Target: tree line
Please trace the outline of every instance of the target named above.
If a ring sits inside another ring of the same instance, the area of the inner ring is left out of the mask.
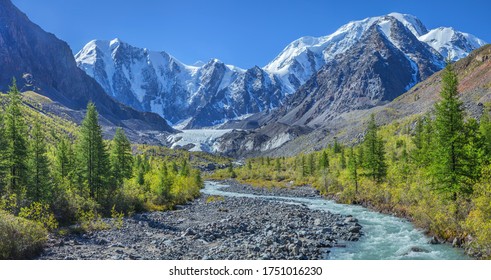
[[[88,104],[86,114],[78,130],[74,135],[62,134],[55,135],[55,141],[49,141],[42,123],[47,120],[41,117],[41,113],[36,113],[34,119],[27,119],[21,94],[14,81],[8,93],[4,112],[0,113],[0,209],[15,215],[23,215],[46,224],[46,217],[53,221],[65,224],[75,223],[87,218],[95,218],[110,214],[115,211],[130,213],[137,211],[170,209],[174,204],[184,202],[197,196],[203,184],[199,171],[189,166],[188,158],[178,158],[172,161],[149,155],[132,145],[122,128],[117,128],[112,139],[108,141],[104,139],[96,107],[92,102]]]

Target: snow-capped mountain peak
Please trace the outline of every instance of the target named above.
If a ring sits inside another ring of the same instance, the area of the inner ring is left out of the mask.
[[[421,21],[416,17],[412,15],[393,12],[387,15],[396,19],[400,22],[413,33],[417,37],[427,33],[428,31],[427,29]]]
[[[448,32],[443,29],[436,29],[429,32],[423,23],[416,17],[412,15],[399,13],[392,13],[383,16],[372,17],[350,22],[342,26],[331,35],[319,37],[302,37],[289,44],[274,60],[264,67],[267,72],[272,73],[280,77],[287,89],[294,91],[328,62],[335,60],[336,56],[342,54],[360,42],[360,40],[373,25],[377,25],[385,35],[396,47],[411,50],[408,41],[419,42],[426,44],[420,48],[426,48],[436,56],[440,55],[446,58],[449,53],[454,61],[466,56],[471,51],[485,44],[484,42],[469,34],[454,31],[455,36],[448,36]],[[443,65],[441,58],[431,58],[436,65]],[[414,54],[408,54],[409,58],[414,61]],[[398,31],[394,37],[392,33],[393,29]],[[400,33],[406,33],[402,37]]]
[[[471,51],[480,47],[486,44],[484,41],[470,34],[457,31],[451,27],[441,27],[429,31],[429,32],[419,37],[419,39],[429,45],[437,51],[445,58],[455,61],[467,56]]]
[[[89,75],[96,79],[106,92],[121,102],[138,110],[155,112],[164,117],[172,123],[177,123],[191,117],[190,126],[209,126],[247,114],[253,113],[268,109],[279,105],[284,96],[280,85],[274,78],[261,69],[252,76],[248,71],[232,65],[228,65],[217,59],[211,59],[199,66],[186,65],[164,51],[158,52],[132,46],[118,39],[108,41],[100,40],[94,40],[90,42],[75,56],[79,67]]]
[[[265,71],[278,75],[289,88],[295,90],[304,83],[323,66],[328,62],[334,60],[336,56],[345,52],[350,48],[357,44],[371,26],[378,25],[388,38],[397,46],[401,42],[395,42],[391,34],[391,30],[396,22],[400,22],[406,29],[416,37],[426,33],[427,30],[420,20],[411,15],[396,13],[392,13],[384,16],[373,17],[347,23],[330,35],[316,38],[314,37],[303,37],[294,41],[290,44],[270,63],[264,67]]]
[[[255,67],[247,70],[213,59],[191,65],[184,64],[164,51],[157,52],[131,46],[117,38],[109,41],[95,40],[88,43],[76,56],[78,66],[98,81],[107,93],[123,103],[139,110],[156,112],[174,124],[190,118],[188,127],[210,126],[245,115],[269,110],[283,104],[285,96],[294,93],[321,70],[339,60],[355,47],[362,47],[374,38],[386,47],[379,55],[386,60],[397,57],[409,76],[402,88],[406,90],[443,67],[445,57],[449,56],[454,60],[464,57],[471,51],[483,45],[483,41],[469,34],[456,31],[450,28],[439,28],[429,31],[417,17],[408,14],[392,13],[387,15],[367,18],[347,23],[330,35],[318,37],[304,36],[287,45],[277,57],[263,68]],[[374,54],[378,51],[375,46]]]

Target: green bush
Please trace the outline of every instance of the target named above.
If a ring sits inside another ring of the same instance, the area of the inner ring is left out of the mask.
[[[6,212],[0,210],[0,259],[24,259],[32,257],[39,253],[42,249],[47,240],[48,233],[41,224],[19,217],[17,217]]]

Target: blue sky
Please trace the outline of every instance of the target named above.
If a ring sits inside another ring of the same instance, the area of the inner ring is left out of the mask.
[[[408,13],[416,16],[430,29],[441,26],[451,26],[459,30],[473,34],[491,43],[490,15],[491,1],[487,0],[446,1],[392,0],[344,0],[340,1],[314,0],[250,0],[244,1],[222,0],[177,0],[173,1],[153,0],[123,1],[125,0],[11,0],[33,21],[49,32],[68,42],[75,53],[92,39],[111,39],[117,37],[135,46],[156,50],[164,50],[183,62],[190,65],[199,60],[206,61],[212,58],[217,58],[228,64],[232,64],[244,68],[248,68],[257,65],[262,67],[275,58],[288,43],[302,36],[319,36],[328,35],[347,22],[394,12]]]

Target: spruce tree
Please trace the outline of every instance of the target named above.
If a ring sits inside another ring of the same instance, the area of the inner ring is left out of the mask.
[[[28,176],[27,171],[27,158],[28,154],[27,133],[27,127],[23,115],[21,107],[21,95],[16,85],[15,78],[11,87],[8,93],[8,105],[6,109],[5,120],[5,134],[6,150],[5,154],[6,162],[7,174],[6,178],[7,182],[6,184],[9,191],[17,194],[21,194],[26,185]]]
[[[236,178],[237,176],[234,169],[232,161],[229,161],[228,167],[228,171],[230,175],[231,178]]]
[[[321,155],[319,161],[319,165],[320,169],[325,170],[328,168],[329,168],[329,160],[327,152],[324,150]]]
[[[419,117],[416,123],[414,131],[414,135],[412,138],[412,140],[415,146],[415,149],[413,153],[413,157],[415,162],[420,163],[422,162],[422,156],[423,158],[422,152],[424,144],[424,138],[423,140],[424,132],[424,122],[423,118]]]
[[[281,165],[280,158],[276,158],[275,163],[275,168],[276,172],[280,172],[282,169]]]
[[[490,163],[491,159],[491,122],[489,108],[489,104],[484,110],[482,115],[480,119],[479,130],[481,137],[481,142],[483,154],[483,159],[486,163]]]
[[[5,190],[5,184],[6,184],[5,180],[7,172],[7,142],[5,138],[4,116],[3,115],[2,111],[0,111],[0,197],[4,194]]]
[[[91,197],[95,198],[98,202],[102,199],[108,188],[109,176],[109,159],[105,143],[103,142],[102,129],[98,122],[98,114],[95,105],[92,103],[88,103],[87,112],[81,126],[78,141],[76,147],[77,165],[79,178],[81,183],[82,191],[88,190]]]
[[[374,180],[380,182],[385,178],[386,174],[387,166],[385,162],[385,152],[383,140],[378,136],[378,128],[375,121],[375,116],[372,114],[369,122],[367,132],[364,139],[364,158],[363,162],[365,167],[367,171],[367,176],[371,177]]]
[[[333,152],[336,153],[336,154],[341,152],[341,146],[337,140],[337,137],[334,137],[334,139]]]
[[[46,138],[41,124],[39,118],[36,118],[31,132],[29,162],[29,172],[30,176],[29,183],[27,190],[28,197],[33,201],[50,201],[52,194],[52,181],[50,169],[50,163],[47,155]]]
[[[436,188],[437,189],[449,195],[455,200],[459,194],[469,194],[472,190],[467,183],[469,178],[466,172],[465,151],[464,147],[466,143],[465,135],[464,114],[463,102],[458,99],[458,80],[451,64],[449,62],[443,72],[441,89],[440,93],[441,101],[435,105],[436,112],[435,125],[435,151],[431,169]]]
[[[161,196],[162,200],[166,201],[170,200],[171,187],[173,182],[169,175],[167,166],[164,162],[162,169],[162,170],[159,174],[159,195]]]
[[[315,173],[315,157],[314,153],[311,153],[309,156],[308,167],[309,165],[309,173],[310,175],[314,175]]]
[[[307,172],[305,164],[305,155],[302,154],[301,159],[302,177],[305,177],[307,174]]]
[[[340,165],[341,169],[345,169],[346,168],[346,164],[345,149],[343,148],[341,148],[340,153]]]
[[[425,167],[429,165],[432,159],[433,148],[434,140],[434,135],[433,123],[429,115],[418,119],[412,140],[415,145],[415,149],[411,153],[411,157],[414,161],[420,167]]]
[[[71,141],[66,136],[62,136],[62,137],[56,146],[55,155],[55,174],[59,181],[62,181],[70,178],[73,173],[75,161],[74,163],[74,153]]]
[[[348,164],[348,169],[350,177],[353,181],[355,185],[355,194],[359,193],[358,192],[358,167],[359,169],[358,155],[355,154],[353,147],[351,147],[350,150]]]
[[[122,187],[124,179],[128,179],[132,177],[132,172],[133,158],[131,148],[131,144],[124,132],[123,128],[117,128],[116,132],[112,140],[110,154],[111,170],[113,181],[116,187]]]
[[[466,176],[464,184],[464,192],[471,193],[473,189],[471,189],[475,182],[477,182],[481,175],[483,157],[482,159],[482,152],[483,148],[482,141],[482,136],[479,131],[479,125],[474,118],[470,118],[464,125],[465,133],[464,158],[463,172]]]

